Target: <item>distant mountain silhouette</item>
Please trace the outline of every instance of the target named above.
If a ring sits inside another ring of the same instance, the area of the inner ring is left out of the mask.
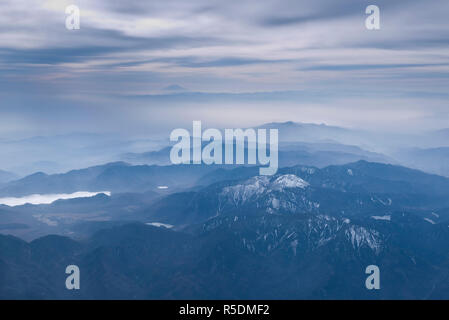
[[[41,172],[36,173],[15,181],[10,182],[0,188],[0,196],[19,196],[32,194],[59,193],[70,193],[78,191],[110,191],[114,193],[155,191],[158,186],[162,185],[174,188],[193,186],[196,180],[206,173],[215,169],[210,166],[191,166],[187,165],[171,166],[149,166],[145,165],[137,166],[133,166],[123,162],[118,162],[84,169],[70,171],[66,173],[49,175]]]
[[[373,162],[379,162],[392,163],[397,162],[393,159],[380,153],[366,151],[359,147],[350,145],[345,145],[333,142],[321,142],[317,143],[297,142],[281,142],[279,146],[279,166],[291,166],[301,164],[322,167],[334,164],[343,164],[360,160],[365,160]],[[170,159],[170,155],[171,147],[166,147],[157,151],[153,151],[142,153],[127,153],[120,156],[122,160],[135,164],[163,165],[167,165],[171,164]],[[245,154],[248,154],[248,148],[245,146]],[[205,141],[203,145],[208,144]]]
[[[449,177],[449,147],[440,147],[438,148],[430,148],[426,149],[414,148],[397,151],[394,156],[407,166]]]

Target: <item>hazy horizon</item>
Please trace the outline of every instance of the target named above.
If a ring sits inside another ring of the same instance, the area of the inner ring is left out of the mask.
[[[35,0],[7,0],[0,3],[0,12],[4,18],[0,23],[0,137],[5,138],[58,135],[73,132],[113,132],[128,136],[140,136],[160,133],[171,128],[184,127],[194,120],[200,120],[212,127],[252,127],[266,122],[281,121],[308,122],[381,131],[400,131],[409,132],[448,127],[449,111],[447,107],[449,80],[448,23],[444,8],[449,6],[447,1],[437,0],[438,11],[431,10],[426,2],[410,0],[399,3],[383,0],[376,1],[381,10],[380,30],[366,30],[365,25],[365,5],[353,0],[341,4],[326,0],[315,1],[311,4],[303,1],[269,1],[256,9],[249,0],[235,4],[218,1],[197,0],[192,2],[174,1],[170,3],[131,1],[125,7],[117,2],[78,0],[77,5],[80,9],[80,30],[67,30],[65,25],[67,1]]]

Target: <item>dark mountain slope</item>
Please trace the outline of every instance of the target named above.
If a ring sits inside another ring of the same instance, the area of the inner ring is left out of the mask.
[[[403,215],[397,214],[389,222],[370,219],[351,221],[319,215],[278,215],[218,217],[188,230],[189,234],[138,224],[131,224],[100,231],[80,244],[68,239],[54,236],[37,240],[29,244],[11,237],[0,237],[0,246],[15,250],[0,251],[1,298],[132,299],[345,299],[420,299],[437,295],[441,299],[449,297],[449,284],[440,281],[448,277],[448,255],[442,244],[449,241],[447,226],[429,225],[419,219],[412,225]],[[65,275],[64,271],[67,264],[77,264],[81,271],[81,291],[69,291],[64,288]],[[381,270],[381,291],[368,291],[365,287],[365,267],[371,264],[377,264]],[[403,246],[411,238],[410,231],[416,234],[438,233],[417,247],[413,242]]]

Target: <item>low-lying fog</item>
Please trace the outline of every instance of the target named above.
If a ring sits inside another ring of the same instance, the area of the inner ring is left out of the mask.
[[[0,204],[11,206],[18,206],[26,204],[31,204],[35,205],[42,204],[49,204],[57,200],[66,199],[83,198],[92,197],[102,193],[110,196],[112,192],[106,191],[94,192],[80,191],[75,193],[67,194],[35,194],[22,197],[10,197],[0,198]]]

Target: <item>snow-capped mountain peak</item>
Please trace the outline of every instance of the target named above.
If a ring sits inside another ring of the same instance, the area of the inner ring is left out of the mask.
[[[309,183],[305,181],[297,176],[292,174],[285,174],[287,175],[282,175],[276,178],[272,183],[273,186],[283,189],[284,188],[301,188],[303,189],[309,186]]]
[[[294,174],[286,174],[272,177],[262,176],[257,176],[249,179],[241,183],[223,188],[220,194],[220,208],[222,209],[231,207],[235,209],[239,208],[244,205],[252,205],[254,209],[272,213],[280,211],[287,212],[293,212],[302,211],[309,212],[318,210],[320,204],[309,201],[303,192],[309,187],[309,183]]]
[[[298,188],[305,189],[310,184],[299,177],[293,174],[286,174],[272,177],[264,176],[259,176],[253,177],[239,184],[223,188],[222,194],[232,193],[241,200],[245,200],[255,195],[261,194],[268,191],[275,190],[282,190],[285,188]]]

